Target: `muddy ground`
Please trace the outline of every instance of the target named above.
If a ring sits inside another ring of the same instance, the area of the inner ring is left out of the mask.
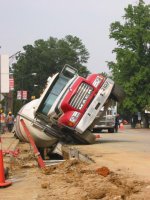
[[[29,144],[20,143],[19,145],[20,153],[18,157],[12,160],[9,173],[12,181],[12,185],[7,188],[0,188],[0,200],[21,200],[25,199],[32,200],[90,200],[98,199],[109,200],[146,200],[150,199],[150,182],[143,181],[138,179],[135,175],[131,174],[120,169],[113,171],[107,166],[96,166],[92,163],[90,164],[74,159],[65,161],[59,164],[48,167],[44,170],[41,170],[38,166]]]

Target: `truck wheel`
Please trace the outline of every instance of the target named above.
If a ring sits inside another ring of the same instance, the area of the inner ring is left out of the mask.
[[[108,129],[108,133],[114,133],[114,129],[112,128],[110,129]]]
[[[97,133],[101,133],[102,131],[102,129],[95,128],[94,127],[92,132]]]
[[[125,95],[125,94],[122,88],[119,86],[115,84],[111,93],[111,98],[115,100],[116,101],[120,102],[124,99]]]

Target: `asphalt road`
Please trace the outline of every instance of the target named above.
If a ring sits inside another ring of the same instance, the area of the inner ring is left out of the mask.
[[[111,143],[111,147],[118,148],[123,151],[136,152],[149,152],[150,154],[150,129],[131,129],[130,126],[125,126],[124,130],[120,130],[118,131],[120,132],[111,134],[105,133],[99,134],[101,135],[101,139],[100,142],[103,146],[108,145]]]
[[[93,158],[98,166],[102,166],[103,165],[108,167],[112,170],[120,170],[127,171],[136,175],[143,179],[150,180],[150,172],[149,174],[150,166],[150,129],[131,129],[130,126],[124,126],[124,129],[120,129],[118,133],[100,133],[101,138],[95,143],[97,144],[90,145],[78,146],[79,150],[82,152],[87,154]]]

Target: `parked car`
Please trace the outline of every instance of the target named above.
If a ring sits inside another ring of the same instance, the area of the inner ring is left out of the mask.
[[[93,132],[102,132],[102,130],[108,130],[108,133],[114,133],[115,131],[115,116],[111,115],[108,115],[104,116],[101,118],[99,120],[95,126],[94,125]]]

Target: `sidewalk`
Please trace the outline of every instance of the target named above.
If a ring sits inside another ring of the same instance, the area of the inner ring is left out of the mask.
[[[19,140],[15,138],[13,133],[5,132],[7,133],[2,134],[1,137],[2,145],[2,149],[4,152],[7,151],[15,151],[16,148],[19,142]],[[12,154],[6,154],[4,155],[3,156],[4,166],[6,167],[8,166],[9,168],[10,164],[11,160],[12,160],[13,156]]]

